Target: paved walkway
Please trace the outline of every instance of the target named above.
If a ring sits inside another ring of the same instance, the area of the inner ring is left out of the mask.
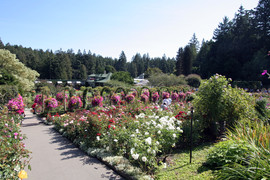
[[[107,180],[105,179],[118,180],[122,178],[95,158],[89,157],[83,152],[77,148],[69,141],[58,133],[50,126],[45,125],[34,115],[28,110],[25,110],[26,116],[22,124],[22,133],[26,135],[27,139],[24,141],[26,145],[26,149],[30,150],[32,159],[31,159],[30,163],[32,170],[25,169],[28,174],[28,180],[95,180],[100,180],[98,179]]]

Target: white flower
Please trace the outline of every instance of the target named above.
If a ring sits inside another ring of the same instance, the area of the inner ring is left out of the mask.
[[[106,148],[106,149],[108,152],[110,148],[109,147],[108,145]]]
[[[174,144],[173,142],[172,147],[175,147],[175,143]]]
[[[145,132],[146,137],[148,134],[149,136],[149,132]]]
[[[98,141],[100,140],[100,136],[95,137],[97,138],[97,142]]]
[[[158,146],[160,144],[157,140],[156,143]]]
[[[145,142],[150,145],[151,145],[151,141],[152,141],[151,137],[147,137],[149,138],[145,139]]]
[[[134,131],[137,133],[139,133],[139,130],[137,129]]]
[[[148,148],[147,151],[149,154],[151,152],[151,148]]]
[[[131,153],[132,155],[135,151],[135,148],[131,148]]]
[[[118,142],[118,140],[116,139],[114,139],[114,142]]]
[[[129,137],[135,137],[135,135],[133,134]]]
[[[171,135],[174,137],[172,138],[176,138],[176,134]]]
[[[167,164],[165,163],[163,163],[163,168],[167,168]]]
[[[164,127],[160,124],[159,124],[155,127],[161,129]]]
[[[136,160],[139,158],[139,154],[132,154],[132,158]]]
[[[148,161],[147,160],[147,159],[144,155],[142,158],[143,163],[144,162]]]
[[[161,134],[161,131],[160,130],[156,133]]]
[[[155,149],[154,151],[153,149],[152,152],[155,156],[156,152]]]

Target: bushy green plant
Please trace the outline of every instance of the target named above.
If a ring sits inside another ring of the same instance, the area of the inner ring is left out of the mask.
[[[129,72],[121,71],[117,72],[116,72],[112,74],[111,78],[112,80],[116,80],[127,83],[128,84],[134,84],[134,81]]]
[[[17,96],[18,92],[18,90],[17,86],[3,85],[1,85],[0,88],[0,105],[4,105],[5,104],[11,99],[16,96]]]
[[[195,74],[190,74],[186,77],[185,78],[186,82],[187,80],[187,84],[193,87],[198,88],[200,85],[201,81],[201,77],[199,75]]]
[[[230,165],[234,163],[244,164],[245,162],[244,160],[248,161],[249,157],[253,150],[252,148],[247,142],[243,141],[229,140],[225,140],[227,141],[222,141],[218,143],[211,149],[210,150],[207,156],[207,160],[206,162],[207,166],[208,166],[214,169],[219,169],[223,166],[228,165]]]
[[[264,120],[268,120],[270,114],[268,109],[266,108],[267,102],[268,101],[264,98],[259,98],[261,99],[256,100],[256,106],[255,104],[256,113],[259,118],[259,119]]]
[[[172,86],[176,86],[180,85],[187,84],[183,76],[176,76],[173,74],[169,75],[162,73],[158,74],[155,74],[151,76],[150,76],[148,80],[149,80],[150,85],[155,86],[168,86],[166,87]]]
[[[221,170],[217,172],[217,178],[220,179],[262,179],[270,179],[270,150],[269,152],[270,146],[269,137],[270,131],[269,124],[264,122],[260,120],[246,120],[238,123],[233,130],[228,131],[227,136],[229,140],[236,141],[242,141],[252,147],[252,151],[250,151],[248,160],[244,156],[239,155],[243,163],[235,162],[229,165],[223,166]]]
[[[245,118],[250,118],[255,117],[255,111],[254,107],[255,103],[255,99],[251,96],[241,89],[232,88],[229,83],[232,80],[228,80],[223,76],[216,74],[208,80],[203,81],[199,88],[198,92],[195,99],[193,100],[195,111],[198,115],[202,117],[203,121],[201,121],[205,130],[207,129],[209,130],[213,124],[218,124],[217,128],[219,128],[220,132],[224,131],[224,122],[226,121],[227,128],[233,125],[238,121]],[[212,129],[211,131],[216,131],[216,129]]]

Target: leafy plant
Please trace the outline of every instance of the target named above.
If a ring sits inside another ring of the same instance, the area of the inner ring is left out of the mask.
[[[247,161],[250,157],[250,153],[251,154],[253,150],[251,146],[247,143],[243,141],[230,140],[226,140],[218,143],[211,149],[210,150],[208,156],[207,154],[207,159],[206,164],[210,167],[214,169],[218,169],[226,165],[230,165],[234,163],[238,163],[244,165],[246,160]]]

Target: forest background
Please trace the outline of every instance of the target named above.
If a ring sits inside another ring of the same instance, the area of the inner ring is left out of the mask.
[[[204,78],[208,78],[216,73],[221,74],[236,81],[261,81],[265,86],[270,85],[266,77],[260,74],[265,70],[270,70],[270,56],[269,52],[270,44],[270,4],[269,0],[260,0],[256,8],[250,10],[246,10],[241,6],[233,19],[229,20],[226,16],[214,31],[212,40],[199,42],[194,33],[189,42],[184,48],[180,46],[175,58],[167,58],[165,54],[161,57],[152,58],[147,54],[142,55],[138,53],[133,56],[131,60],[127,60],[124,51],[121,52],[119,58],[103,57],[90,51],[80,50],[76,53],[71,48],[66,51],[58,50],[57,51],[27,48],[20,45],[12,45],[8,43],[4,44],[0,38],[0,49],[6,49],[15,54],[18,59],[29,68],[37,71],[40,75],[39,79],[60,79],[64,80],[69,79],[86,79],[89,74],[97,73],[123,71],[129,72],[132,77],[136,77],[150,68],[158,68],[164,73],[169,74],[182,75],[197,74]],[[6,72],[0,67],[2,75]]]

